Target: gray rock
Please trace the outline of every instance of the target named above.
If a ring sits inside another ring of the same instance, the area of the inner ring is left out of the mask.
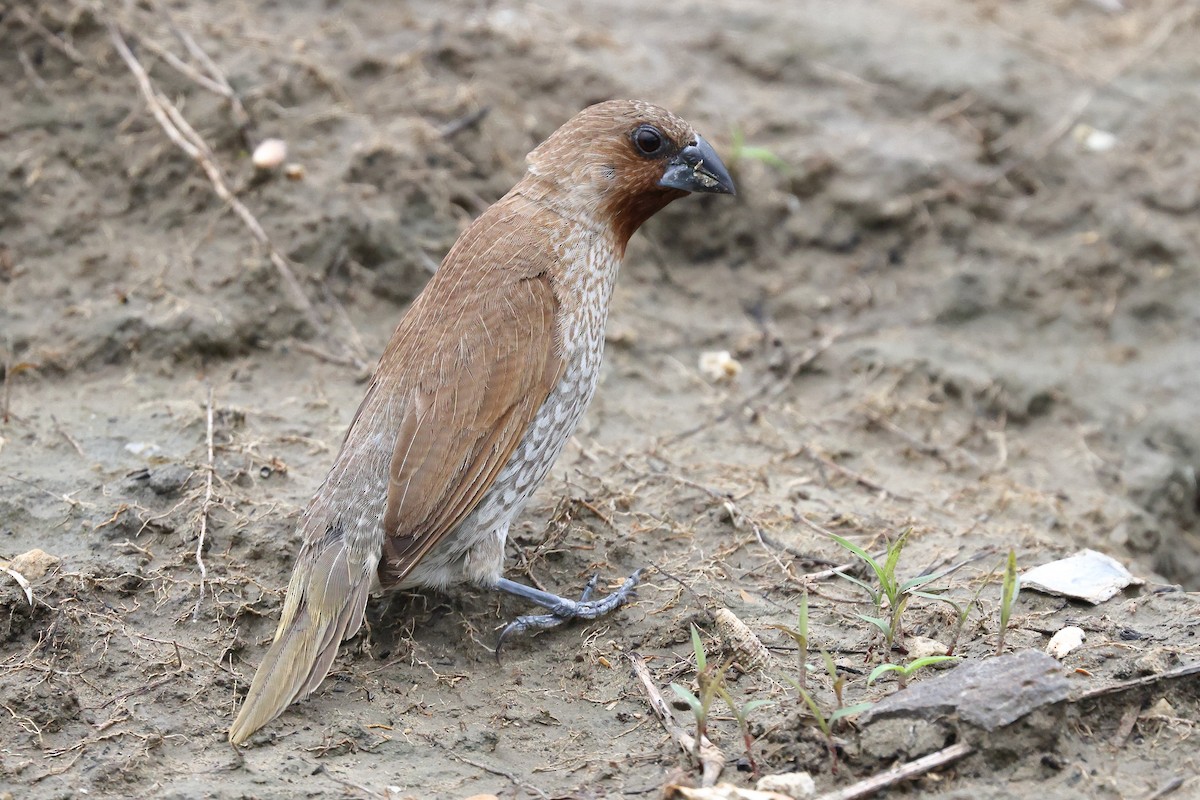
[[[967,661],[935,678],[924,680],[887,697],[859,717],[859,723],[864,729],[881,721],[903,718],[926,720],[951,717],[988,732],[1010,724],[1033,710],[1066,699],[1070,684],[1062,674],[1062,667],[1054,658],[1040,651],[1028,650],[975,662]]]
[[[166,464],[149,469],[148,484],[150,489],[158,495],[171,496],[177,494],[184,486],[192,475],[192,470],[181,464]]]

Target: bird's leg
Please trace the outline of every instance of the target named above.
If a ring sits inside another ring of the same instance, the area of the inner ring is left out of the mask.
[[[641,572],[637,570],[616,591],[597,599],[590,599],[598,581],[598,576],[593,576],[577,601],[566,598],[503,578],[499,579],[494,585],[496,589],[526,600],[548,610],[549,614],[521,616],[509,623],[500,634],[497,645],[497,656],[506,639],[510,635],[553,628],[575,619],[591,620],[610,613],[624,604],[632,597]]]

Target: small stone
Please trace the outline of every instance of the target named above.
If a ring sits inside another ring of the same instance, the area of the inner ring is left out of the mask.
[[[191,477],[193,471],[182,464],[167,464],[150,469],[148,475],[148,486],[155,494],[167,496],[173,495],[179,492]]]
[[[964,722],[987,731],[992,731],[1009,724],[1034,710],[1066,698],[1070,686],[1058,662],[1040,651],[1026,650],[1020,652],[979,660],[963,661],[954,669],[912,685],[887,697],[859,716],[858,724],[864,728],[879,720],[900,717],[911,719],[932,719],[955,715]]]
[[[728,350],[704,352],[699,358],[699,370],[708,378],[716,382],[732,381],[742,372],[742,364],[734,358]]]
[[[1164,697],[1158,700],[1150,709],[1141,715],[1141,717],[1157,717],[1174,718],[1178,716],[1177,712],[1170,702]]]
[[[1108,131],[1097,129],[1085,124],[1078,124],[1073,131],[1073,136],[1080,144],[1082,148],[1090,152],[1106,152],[1114,148],[1118,140],[1116,135]]]
[[[926,657],[947,655],[948,648],[944,643],[930,638],[916,636],[906,637],[905,643],[908,650],[909,661],[911,661]]]
[[[1138,658],[1134,663],[1135,674],[1143,676],[1162,675],[1169,671],[1179,660],[1177,655],[1172,651],[1160,648],[1148,652]]]
[[[1066,626],[1055,633],[1047,645],[1046,653],[1061,661],[1065,656],[1082,644],[1085,639],[1085,632],[1077,626]]]
[[[756,785],[757,791],[782,793],[793,798],[809,797],[815,794],[816,788],[814,780],[808,772],[793,772],[767,776],[760,779]]]
[[[262,141],[254,150],[251,158],[255,169],[262,171],[271,171],[280,167],[286,159],[288,150],[287,144],[284,140],[276,138],[269,138]]]
[[[35,580],[42,577],[55,568],[61,563],[61,558],[46,553],[40,549],[34,549],[14,557],[9,564],[10,568],[20,573],[29,580]]]

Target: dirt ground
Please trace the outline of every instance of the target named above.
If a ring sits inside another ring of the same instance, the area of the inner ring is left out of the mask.
[[[734,699],[772,701],[749,716],[761,772],[811,771],[821,792],[852,783],[920,753],[880,753],[862,745],[854,725],[839,727],[836,774],[816,723],[785,678],[798,675],[796,644],[774,626],[793,626],[807,586],[814,700],[829,710],[835,701],[818,649],[834,656],[849,704],[896,692],[890,677],[867,685],[872,667],[907,658],[882,646],[866,593],[841,577],[804,577],[855,560],[822,529],[876,552],[910,529],[898,572],[905,578],[967,562],[939,582],[960,605],[979,592],[956,652],[974,660],[996,651],[1001,588],[994,570],[1012,548],[1022,570],[1089,546],[1117,557],[1147,582],[1095,607],[1024,591],[1017,602],[1005,649],[1041,648],[1066,623],[1085,629],[1086,643],[1063,659],[1074,697],[1053,718],[893,791],[891,796],[1095,798],[1200,797],[1194,733],[1200,718],[1200,682],[1152,678],[1197,658],[1200,641],[1200,224],[1200,12],[1190,0],[916,0],[495,3],[17,2],[0,4],[0,404],[0,556],[31,580],[32,606],[15,579],[0,573],[0,797],[650,797],[699,773],[654,718],[628,656],[639,652],[668,701],[695,679],[689,625],[698,625],[712,660],[724,653],[712,613],[729,608],[772,650],[767,668],[727,673]],[[637,602],[609,618],[510,643],[499,665],[491,655],[498,627],[527,608],[474,590],[381,598],[369,608],[370,631],[344,646],[332,679],[237,751],[224,737],[274,627],[298,542],[295,520],[328,468],[374,361],[407,304],[468,221],[518,179],[526,152],[584,104],[623,95],[672,107],[714,142],[736,175],[739,197],[685,198],[651,221],[632,243],[616,293],[602,385],[581,430],[513,533],[508,575],[571,595],[595,572],[606,586],[647,567]],[[302,300],[202,170],[162,132],[105,25],[114,19],[156,87],[207,143],[231,188],[297,274]],[[916,597],[904,613],[904,636],[951,640],[957,622],[950,604]],[[753,786],[730,709],[717,701],[709,735],[726,756],[725,781]],[[273,135],[288,141],[291,175],[254,176],[247,149]],[[719,380],[699,368],[708,351],[730,351],[741,373]],[[1146,685],[1087,702],[1084,694],[1140,676]],[[226,76],[246,114],[234,111],[212,76]],[[185,45],[188,35],[212,59],[213,72]]]

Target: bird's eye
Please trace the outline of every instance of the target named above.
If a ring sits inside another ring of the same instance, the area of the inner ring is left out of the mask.
[[[666,140],[662,133],[654,127],[649,125],[642,125],[635,130],[632,137],[634,145],[641,155],[649,157],[659,155],[665,148]]]

